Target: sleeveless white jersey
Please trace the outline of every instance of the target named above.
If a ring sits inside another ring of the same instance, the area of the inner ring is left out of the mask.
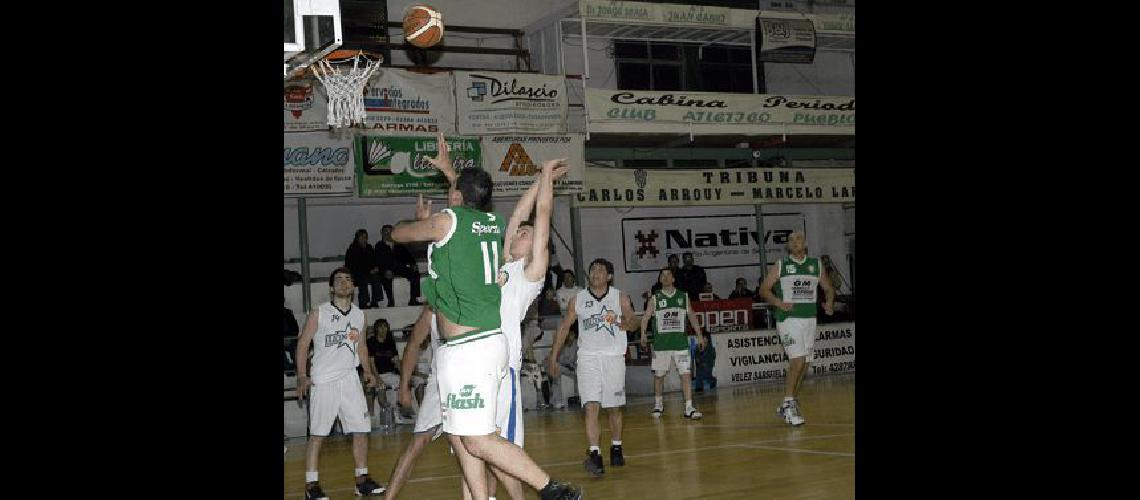
[[[351,305],[346,313],[339,310],[330,302],[324,302],[318,308],[318,326],[313,338],[313,353],[311,375],[313,383],[319,384],[334,381],[354,371],[360,363],[358,353],[359,341],[366,331],[364,314],[361,310]]]
[[[522,334],[521,323],[532,302],[536,299],[542,289],[544,281],[531,282],[526,278],[524,258],[504,264],[499,271],[507,276],[506,284],[501,288],[501,300],[500,304],[501,328],[507,340],[508,346],[508,366],[520,371],[522,356]]]
[[[622,320],[620,302],[620,290],[611,286],[601,299],[595,299],[588,287],[577,294],[575,301],[575,308],[578,321],[579,355],[624,355],[627,348],[627,333],[619,326]],[[613,314],[613,323],[607,322],[606,316]]]

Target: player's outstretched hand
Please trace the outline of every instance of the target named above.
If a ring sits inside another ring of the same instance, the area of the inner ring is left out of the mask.
[[[427,161],[443,173],[450,183],[454,183],[457,175],[451,162],[447,145],[442,132],[437,132],[437,146],[438,152],[435,158],[427,157]]]
[[[560,367],[557,362],[552,356],[548,360],[547,372],[549,377],[555,379],[560,375]]]
[[[431,216],[431,201],[430,199],[425,202],[422,194],[419,194],[415,210],[415,214],[416,220],[425,220]]]

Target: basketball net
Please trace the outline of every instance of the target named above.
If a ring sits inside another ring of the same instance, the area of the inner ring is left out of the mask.
[[[356,124],[364,124],[366,115],[364,104],[364,89],[369,79],[379,67],[379,61],[374,62],[359,51],[349,59],[334,62],[330,62],[329,58],[322,59],[312,66],[312,71],[325,88],[328,99],[328,109],[327,116],[328,124],[333,127],[350,127]],[[333,64],[342,66],[339,69]],[[351,68],[347,65],[351,61]]]

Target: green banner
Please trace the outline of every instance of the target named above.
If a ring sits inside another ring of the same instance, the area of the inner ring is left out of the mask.
[[[407,196],[422,193],[444,193],[447,189],[447,182],[443,175],[426,160],[437,155],[437,141],[435,137],[383,136],[362,135],[356,138],[354,150],[356,159],[359,197]],[[453,166],[458,171],[467,168],[482,168],[481,145],[480,138],[446,137]]]

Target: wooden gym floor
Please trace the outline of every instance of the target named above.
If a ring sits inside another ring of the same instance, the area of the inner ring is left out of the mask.
[[[525,449],[552,477],[582,486],[587,499],[650,499],[659,500],[713,498],[828,499],[854,498],[855,468],[855,374],[849,374],[805,379],[799,400],[806,424],[797,429],[787,425],[774,413],[783,396],[783,382],[721,388],[695,395],[694,403],[705,415],[701,421],[688,421],[679,416],[683,406],[680,392],[665,395],[665,414],[658,420],[650,415],[653,397],[629,397],[625,409],[623,446],[627,464],[621,468],[609,466],[609,433],[605,410],[600,414],[602,455],[606,471],[602,478],[590,478],[582,465],[586,448],[582,410],[524,411]],[[460,471],[443,438],[429,445],[417,464],[399,497],[410,499],[460,498]],[[322,486],[331,499],[353,498],[351,440],[344,436],[332,436],[322,446],[320,466]],[[375,432],[370,439],[369,470],[375,481],[386,485],[396,459],[410,439],[410,424],[390,434]],[[303,498],[305,439],[291,439],[285,458],[285,499]],[[527,498],[538,498],[537,492],[527,487]],[[509,498],[500,487],[498,499]]]

